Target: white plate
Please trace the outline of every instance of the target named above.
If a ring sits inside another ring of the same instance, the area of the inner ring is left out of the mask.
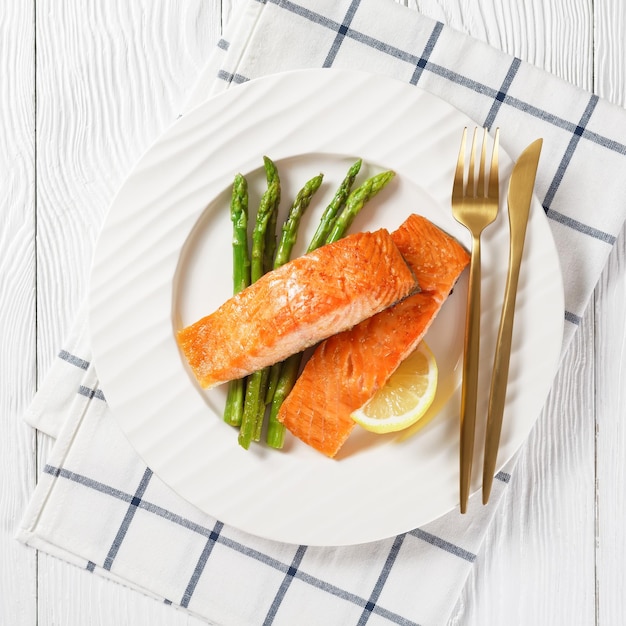
[[[175,331],[213,310],[231,294],[231,226],[228,213],[229,189],[236,171],[249,176],[252,197],[258,197],[263,187],[262,155],[269,155],[280,167],[285,205],[305,180],[322,171],[326,181],[304,219],[296,254],[302,252],[326,203],[351,163],[360,156],[365,164],[359,180],[383,169],[394,169],[398,176],[361,214],[351,230],[398,226],[412,212],[421,213],[468,245],[467,231],[452,219],[449,205],[453,171],[463,126],[475,124],[463,114],[429,93],[395,80],[358,72],[311,70],[271,76],[242,85],[210,100],[182,118],[144,155],[114,201],[98,243],[91,282],[90,319],[96,367],[108,402],[128,439],[151,469],[184,498],[227,524],[268,539],[313,545],[347,545],[388,537],[426,523],[458,505],[458,445],[459,368],[465,312],[466,280],[464,275],[427,336],[441,369],[436,418],[416,433],[379,437],[355,430],[337,459],[332,461],[290,438],[283,452],[256,445],[246,452],[237,445],[237,433],[220,420],[226,386],[205,393],[196,385],[175,343]],[[563,320],[562,286],[557,255],[543,211],[537,202],[532,207],[518,297],[509,389],[499,459],[500,467],[518,449],[538,416],[552,381],[560,352]],[[505,209],[485,233],[483,259],[483,314],[479,417],[485,413],[489,376],[508,258],[508,222]],[[473,491],[479,487],[482,462],[483,426],[478,424]],[[501,153],[503,182],[511,171],[511,159]],[[507,184],[502,184],[503,208]]]

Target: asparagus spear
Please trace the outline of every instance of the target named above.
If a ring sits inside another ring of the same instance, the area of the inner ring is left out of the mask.
[[[247,181],[241,174],[237,174],[234,180],[230,208],[230,214],[233,225],[232,251],[233,255],[233,294],[238,293],[250,284],[250,262],[247,233],[248,215],[248,190]],[[230,382],[224,412],[224,422],[234,426],[239,426],[242,420],[244,401],[245,379],[238,379]]]
[[[276,269],[286,263],[290,258],[293,247],[297,240],[297,233],[301,219],[309,205],[313,196],[317,191],[321,185],[323,178],[323,174],[319,174],[306,182],[295,198],[286,220],[282,227],[282,232],[280,241],[274,261],[273,268]]]
[[[357,215],[365,204],[369,200],[386,186],[395,175],[393,171],[386,171],[368,179],[348,196],[345,207],[335,221],[324,243],[331,243],[343,237]],[[284,441],[285,427],[277,419],[278,412],[283,402],[295,384],[302,357],[302,352],[291,356],[282,363],[272,399],[266,437],[267,442],[271,447],[282,448]]]
[[[316,231],[310,243],[307,251],[309,252],[319,247],[324,244],[331,229],[340,210],[346,202],[355,179],[362,165],[362,160],[360,159],[351,166],[342,182],[336,192],[331,202],[323,213]]]
[[[264,273],[264,267],[266,236],[268,225],[274,219],[273,214],[277,212],[280,195],[280,182],[270,159],[264,157],[267,181],[267,188],[260,202],[252,235],[252,244],[250,274],[251,283],[257,281]],[[238,440],[241,446],[248,449],[256,429],[257,413],[256,408],[257,404],[255,400],[260,390],[260,380],[255,380],[253,374],[246,378],[246,389],[243,412]]]
[[[278,170],[274,162],[264,155],[263,159],[268,188],[273,185],[277,186],[276,196],[272,200],[274,207],[270,210],[268,222],[265,229],[262,272],[266,273],[272,269],[276,247],[276,226],[281,194],[280,180]],[[247,390],[243,410],[247,415],[247,421],[255,420],[254,430],[251,438],[258,441],[262,424],[265,407],[258,399],[266,386],[267,372],[263,371],[260,373],[254,373],[247,377]],[[254,416],[255,405],[259,405],[256,410],[264,412]]]
[[[276,246],[276,228],[278,212],[278,206],[280,202],[281,192],[280,182],[278,170],[273,161],[267,157],[263,157],[266,176],[268,186],[275,182],[278,186],[278,190],[275,200],[275,209],[271,211],[270,216],[265,233],[265,237],[263,259],[263,268],[265,274],[272,268]]]
[[[288,261],[291,255],[292,250],[297,240],[297,233],[302,216],[308,207],[314,194],[319,189],[324,176],[320,174],[307,182],[298,193],[291,207],[287,218],[282,227],[281,237],[273,264],[273,268],[276,269]],[[271,368],[267,367],[250,375],[248,383],[251,387],[250,393],[246,397],[244,412],[256,410],[256,424],[252,438],[259,441],[266,407],[265,400],[268,380]]]
[[[244,407],[240,431],[238,440],[240,445],[246,449],[248,449],[251,442],[256,439],[258,428],[258,399],[261,393],[261,389],[263,382],[263,369],[252,374],[247,377]]]
[[[240,292],[250,284],[250,261],[248,245],[248,188],[247,181],[243,175],[237,174],[234,179],[230,210],[233,227],[233,240],[232,244],[233,256],[233,289],[234,293]]]
[[[266,230],[272,218],[272,214],[277,210],[278,206],[276,201],[279,197],[280,193],[280,183],[276,180],[272,180],[268,185],[267,189],[262,198],[259,207],[252,235],[251,268],[251,284],[257,281],[264,273],[264,258]]]
[[[280,364],[279,373],[275,386],[274,392],[272,396],[266,436],[266,442],[269,446],[280,450],[284,446],[285,431],[285,427],[277,418],[280,407],[292,389],[295,384],[301,363],[302,353],[297,353],[289,357]]]
[[[326,243],[331,243],[343,237],[359,212],[367,201],[368,201],[384,188],[396,174],[392,171],[385,171],[370,178],[351,193],[346,202],[346,206],[335,221],[333,227],[326,240]]]

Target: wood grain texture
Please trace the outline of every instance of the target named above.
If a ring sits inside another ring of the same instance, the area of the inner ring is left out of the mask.
[[[624,462],[626,445],[626,315],[626,230],[623,230],[615,246],[596,292],[595,308],[596,322],[596,358],[598,362],[595,380],[597,455],[596,482],[597,549],[596,554],[598,604],[598,624],[613,624],[617,616],[626,616],[626,600],[624,592],[623,560],[626,553],[626,538],[624,534],[624,521],[626,517],[626,466]]]
[[[615,623],[626,615],[626,601],[624,590],[623,560],[626,553],[626,538],[624,532],[624,521],[626,517],[626,466],[624,462],[626,449],[626,329],[626,229],[622,229],[597,289],[595,300],[597,369],[596,373],[597,483],[596,504],[597,526],[597,623],[601,625]],[[626,106],[626,58],[624,54],[624,43],[626,35],[626,7],[624,3],[596,0],[595,87],[598,94],[621,106]]]
[[[21,415],[34,394],[36,374],[35,366],[35,127],[34,52],[33,3],[2,1],[0,5],[0,74],[2,78],[0,97],[0,267],[0,408],[0,549],[2,574],[0,578],[0,624],[34,624],[36,615],[36,557],[34,552],[17,543],[13,536],[35,482],[35,435],[21,420]]]

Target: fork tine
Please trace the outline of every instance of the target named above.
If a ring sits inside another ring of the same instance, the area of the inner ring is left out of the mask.
[[[483,135],[480,159],[477,187],[477,191],[474,196],[480,197],[484,196],[486,191],[485,184],[485,167],[486,155],[487,135],[487,131],[485,127],[483,130]]]
[[[467,127],[465,127],[463,131],[461,143],[455,172],[452,195],[452,200],[457,200],[462,198],[464,194],[464,163],[466,148]]]
[[[499,128],[496,128],[491,162],[488,191],[488,197],[497,200],[499,197],[499,186],[498,163],[499,139]]]
[[[474,128],[471,147],[470,158],[468,172],[468,176],[467,193],[473,197],[477,197],[477,182],[475,172],[475,165],[476,143],[477,128]],[[470,182],[472,186],[470,188]]]

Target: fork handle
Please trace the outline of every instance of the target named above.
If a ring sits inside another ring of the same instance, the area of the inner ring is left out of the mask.
[[[470,262],[464,350],[460,421],[460,513],[466,513],[470,489],[474,446],[477,397],[480,332],[481,267],[481,253],[479,236],[473,234],[472,243],[472,250]]]

